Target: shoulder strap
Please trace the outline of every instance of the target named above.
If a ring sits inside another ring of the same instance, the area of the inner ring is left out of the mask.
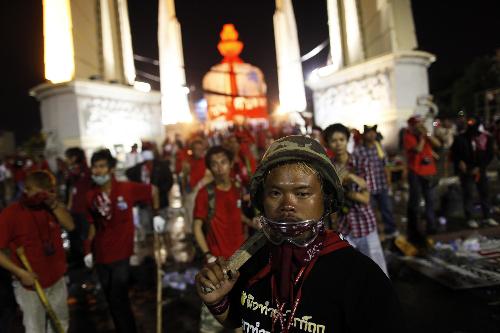
[[[207,183],[206,187],[208,195],[208,207],[207,222],[209,225],[215,213],[215,201],[216,197],[215,192],[215,182],[212,182],[208,184]]]

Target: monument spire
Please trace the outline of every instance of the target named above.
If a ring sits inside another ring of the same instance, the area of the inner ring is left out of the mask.
[[[273,17],[278,71],[279,97],[281,111],[285,112],[304,111],[306,108],[306,102],[304,84],[296,24],[291,0],[276,0],[276,10]]]
[[[160,69],[162,120],[163,124],[173,124],[181,122],[192,122],[192,117],[190,110],[187,96],[188,90],[186,85],[180,25],[175,15],[175,7],[174,0],[159,0],[159,21],[158,32],[159,54]]]

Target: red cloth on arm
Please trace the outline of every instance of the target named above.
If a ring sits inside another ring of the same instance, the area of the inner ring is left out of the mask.
[[[423,176],[435,175],[437,171],[430,143],[426,140],[425,144],[421,152],[416,152],[415,148],[418,144],[418,137],[406,130],[404,137],[404,148],[406,152],[408,168],[412,171],[418,175]],[[423,163],[424,159],[426,159],[430,162],[427,164]]]
[[[43,288],[47,288],[51,286],[61,278],[66,271],[66,259],[62,243],[61,234],[61,228],[54,215],[50,212],[44,209],[34,210],[28,208],[19,203],[15,203],[4,209],[0,215],[0,249],[10,248],[10,258],[17,265],[24,268],[16,253],[16,249],[22,246],[34,272],[37,274],[39,282]],[[50,243],[55,251],[53,255],[47,256],[44,251],[44,243]]]
[[[241,216],[241,207],[240,190],[233,185],[228,191],[223,191],[215,188],[215,208],[212,220],[210,222],[206,221],[208,214],[208,193],[206,187],[202,188],[197,195],[193,215],[194,219],[200,219],[209,224],[208,232],[205,236],[210,253],[215,256],[221,256],[228,258],[243,244],[244,240],[243,226]]]
[[[100,195],[101,191],[99,187],[93,188],[87,195],[87,218],[89,222],[95,225],[96,233],[92,246],[94,258],[94,261],[99,264],[107,264],[128,258],[133,254],[133,245],[134,229],[132,207],[138,203],[152,203],[152,189],[151,185],[132,182],[119,182],[113,179],[112,189],[110,194],[111,216],[109,220],[99,214],[95,206],[95,199]]]

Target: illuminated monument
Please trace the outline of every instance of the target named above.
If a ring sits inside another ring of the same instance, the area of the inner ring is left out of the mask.
[[[160,101],[160,93],[143,91],[134,88],[135,80],[135,71],[126,0],[43,0],[44,46],[45,77],[49,82],[34,87],[31,92],[40,102],[43,132],[49,134],[49,148],[55,154],[60,153],[65,147],[76,145],[81,146],[88,151],[104,146],[112,149],[121,146],[127,149],[129,145],[142,139],[157,140],[161,139],[162,133]]]
[[[314,70],[308,77],[307,84],[313,91],[314,101],[314,114],[316,123],[324,127],[337,121],[362,130],[364,124],[379,124],[379,128],[384,136],[384,143],[391,147],[396,147],[398,129],[405,125],[407,118],[418,109],[417,100],[429,94],[427,69],[434,59],[432,54],[415,50],[417,46],[410,0],[327,0],[329,26],[331,62],[328,66]]]
[[[268,117],[267,110],[266,86],[263,75],[260,69],[248,63],[245,63],[239,56],[244,46],[244,44],[238,39],[239,35],[233,24],[225,24],[220,34],[221,41],[218,44],[218,50],[223,57],[222,62],[211,67],[210,71],[205,74],[202,83],[205,97],[207,101],[208,118],[212,125],[216,127],[232,121],[238,116],[242,116],[246,118],[260,119],[264,119]]]

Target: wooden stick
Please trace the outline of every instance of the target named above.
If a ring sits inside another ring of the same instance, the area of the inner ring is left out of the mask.
[[[56,332],[61,333],[65,332],[62,326],[60,321],[57,316],[50,304],[46,295],[38,280],[35,277],[35,289],[38,296],[43,306],[51,321]],[[30,273],[34,273],[30,264],[27,258],[23,247],[19,247],[16,251],[18,256],[25,267]]]
[[[160,235],[154,230],[154,247],[156,266],[157,285],[156,304],[156,333],[162,333],[162,279],[161,268],[162,264],[161,251],[162,246],[161,245]]]

